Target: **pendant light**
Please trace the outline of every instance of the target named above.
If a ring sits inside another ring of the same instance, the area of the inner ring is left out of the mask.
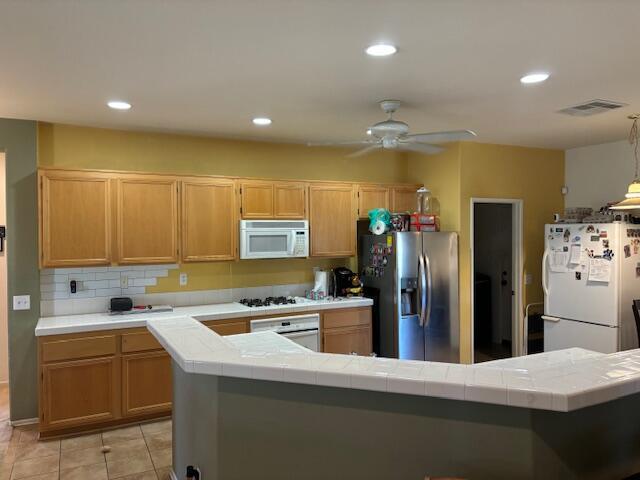
[[[638,119],[640,118],[640,114],[629,115],[629,119],[634,120],[629,135],[629,143],[634,147],[635,167],[635,177],[633,181],[629,186],[624,200],[610,207],[611,209],[618,210],[631,210],[640,209],[640,185],[639,170],[638,147],[639,140],[640,140],[638,128]]]

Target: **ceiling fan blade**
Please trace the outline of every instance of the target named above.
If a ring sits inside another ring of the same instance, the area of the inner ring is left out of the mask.
[[[374,143],[374,141],[368,140],[363,140],[359,141],[355,141],[335,142],[308,142],[306,146],[350,146],[365,145]]]
[[[415,142],[440,143],[469,140],[477,136],[472,130],[459,130],[455,131],[451,131],[416,134],[405,135],[403,138]]]
[[[399,142],[397,149],[402,150],[408,151],[412,151],[427,154],[436,154],[444,151],[444,148],[439,146],[429,144],[421,143]]]
[[[347,157],[351,158],[358,157],[365,155],[375,150],[383,148],[382,142],[378,142],[373,144],[369,146],[347,155]]]

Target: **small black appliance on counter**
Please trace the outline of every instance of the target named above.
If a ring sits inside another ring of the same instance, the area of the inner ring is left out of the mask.
[[[114,297],[116,298],[111,298],[110,303],[110,312],[123,312],[132,310],[133,306],[133,300],[129,297]]]
[[[360,281],[359,275],[353,272],[349,269],[345,267],[338,267],[333,270],[335,278],[335,288],[336,296],[344,297],[355,296],[362,296],[362,285]]]

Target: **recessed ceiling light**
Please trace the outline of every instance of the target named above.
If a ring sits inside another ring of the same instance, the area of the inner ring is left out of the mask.
[[[393,54],[397,52],[397,48],[394,46],[389,44],[385,44],[381,43],[382,44],[377,44],[369,46],[365,51],[368,55],[373,56],[388,56]]]
[[[521,77],[520,82],[524,84],[530,84],[543,82],[549,78],[549,74],[544,72],[538,72],[534,73],[531,73]]]
[[[266,126],[271,124],[272,122],[273,121],[269,118],[263,117],[257,117],[252,120],[255,125],[262,126]]]
[[[123,101],[109,101],[107,104],[110,108],[118,110],[128,110],[131,108],[131,104],[127,102]]]

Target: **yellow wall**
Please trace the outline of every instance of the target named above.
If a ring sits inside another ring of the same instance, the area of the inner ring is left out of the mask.
[[[461,143],[461,152],[460,239],[460,303],[461,325],[461,360],[468,363],[471,359],[471,329],[470,304],[471,298],[470,229],[470,202],[472,197],[523,199],[523,242],[524,272],[532,274],[532,284],[525,286],[523,297],[523,309],[527,303],[543,301],[543,294],[541,288],[541,261],[544,244],[544,236],[543,225],[552,221],[552,213],[562,212],[564,203],[560,188],[564,185],[564,152],[560,150],[553,150],[475,143]]]
[[[406,182],[407,162],[405,155],[398,152],[379,152],[359,158],[349,158],[345,156],[350,150],[326,147],[308,147],[303,145],[234,140],[169,134],[114,130],[56,124],[40,123],[38,127],[38,165],[72,168],[220,175],[291,179],[387,182]],[[272,285],[313,281],[312,267],[330,268],[341,264],[355,269],[355,259],[334,259],[258,260],[253,261],[186,264],[170,272],[170,276],[159,280],[157,286],[147,288],[147,292],[158,292]],[[189,275],[188,287],[180,287],[178,280],[180,271]]]

